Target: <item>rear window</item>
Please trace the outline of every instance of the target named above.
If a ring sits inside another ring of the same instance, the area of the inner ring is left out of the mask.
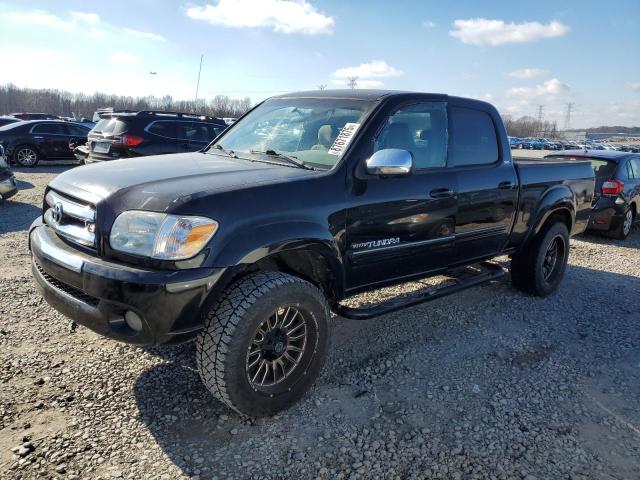
[[[125,133],[127,130],[127,124],[122,120],[118,118],[105,118],[107,119],[102,119],[95,125],[91,131],[91,133],[99,133],[109,135],[119,135]]]

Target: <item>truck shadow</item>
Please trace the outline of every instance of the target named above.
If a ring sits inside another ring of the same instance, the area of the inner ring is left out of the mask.
[[[453,447],[448,423],[458,415],[460,408],[473,412],[482,412],[499,384],[514,386],[530,371],[544,369],[547,364],[554,375],[561,375],[555,365],[564,364],[573,375],[593,381],[593,374],[586,365],[597,363],[604,372],[608,369],[602,352],[615,348],[623,361],[640,338],[618,339],[617,329],[628,334],[638,322],[637,293],[640,289],[640,277],[569,265],[560,293],[544,299],[529,297],[514,290],[507,278],[494,284],[474,288],[457,297],[455,315],[446,314],[446,298],[369,321],[338,320],[333,333],[333,345],[320,380],[304,399],[289,410],[268,419],[245,419],[215,400],[201,383],[195,363],[195,344],[146,350],[166,361],[144,372],[135,382],[134,392],[140,417],[162,450],[185,475],[248,478],[261,471],[265,479],[284,474],[282,466],[293,463],[310,467],[302,477],[314,477],[312,464],[326,465],[327,457],[340,458],[345,431],[370,431],[387,421],[400,435],[429,428],[425,441],[440,442],[446,451]],[[543,407],[530,404],[526,413],[537,421],[536,428],[552,428],[552,419],[546,419]],[[603,326],[600,313],[589,310],[593,304],[607,305],[607,324]],[[370,372],[384,371],[391,362],[394,376],[370,376]],[[448,374],[447,390],[437,386],[443,367]],[[472,396],[465,388],[482,382],[481,393]],[[571,418],[573,410],[558,411],[559,418]],[[436,381],[435,400],[424,393],[432,389],[432,381]],[[585,402],[576,384],[574,402]],[[398,409],[412,410],[412,415],[395,416]],[[573,306],[565,307],[569,295]],[[457,382],[467,386],[457,390]],[[485,372],[478,379],[475,372]]]

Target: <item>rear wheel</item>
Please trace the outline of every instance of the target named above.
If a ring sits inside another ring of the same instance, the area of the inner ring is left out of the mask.
[[[513,285],[520,290],[538,296],[544,297],[554,292],[558,287],[564,275],[569,253],[569,236],[567,226],[558,221],[542,230],[523,251],[513,256],[511,264],[511,275]]]
[[[40,159],[38,151],[33,147],[29,145],[23,145],[15,149],[14,155],[14,161],[21,166],[29,168],[35,167],[38,163]]]
[[[619,240],[625,240],[630,233],[635,219],[635,213],[633,209],[629,208],[624,214],[623,219],[615,229],[611,232],[613,237]]]
[[[329,308],[323,294],[313,285],[299,278],[280,272],[256,273],[238,281],[226,289],[205,314],[205,328],[197,340],[197,360],[199,372],[205,385],[215,397],[239,413],[250,416],[271,415],[287,408],[304,395],[316,379],[323,365],[329,343],[330,317]]]

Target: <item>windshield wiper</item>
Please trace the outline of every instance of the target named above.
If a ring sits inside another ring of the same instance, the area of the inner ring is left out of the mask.
[[[217,144],[213,147],[216,149],[221,151],[227,155],[233,158],[238,158],[238,157],[233,150],[229,150],[225,149],[222,145],[218,144]]]
[[[293,156],[283,154],[272,149],[269,149],[264,151],[254,150],[250,150],[250,154],[262,154],[279,158],[284,160],[295,166],[308,170],[316,170],[310,166],[305,164]]]

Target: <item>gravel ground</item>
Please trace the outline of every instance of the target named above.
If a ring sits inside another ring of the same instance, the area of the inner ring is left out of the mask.
[[[558,293],[542,301],[513,291],[507,279],[364,323],[336,318],[331,354],[319,382],[302,402],[273,419],[244,420],[214,401],[201,384],[195,368],[194,344],[145,350],[103,339],[83,327],[70,334],[66,320],[40,299],[30,275],[26,228],[39,211],[44,184],[65,167],[42,167],[16,173],[22,189],[13,200],[0,205],[0,356],[0,478],[202,478],[305,478],[572,479],[640,479],[640,232],[636,229],[625,243],[587,234],[573,241],[567,275]],[[416,283],[360,297],[361,302],[423,286]]]

